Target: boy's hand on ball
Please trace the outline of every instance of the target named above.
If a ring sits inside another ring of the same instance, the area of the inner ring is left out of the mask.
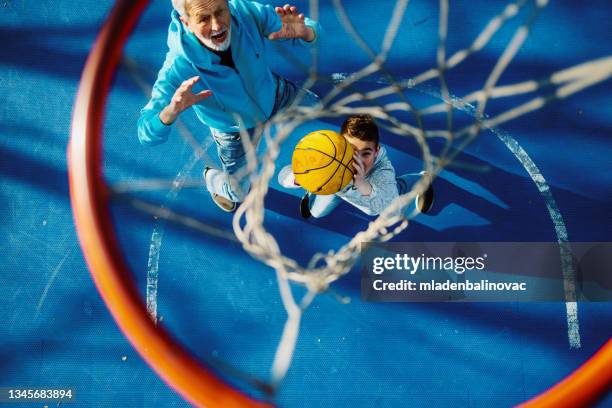
[[[353,178],[353,184],[356,189],[360,191],[361,195],[368,196],[372,193],[372,187],[370,183],[365,179],[366,175],[366,171],[365,166],[363,162],[356,152],[353,156],[353,167],[355,171]]]

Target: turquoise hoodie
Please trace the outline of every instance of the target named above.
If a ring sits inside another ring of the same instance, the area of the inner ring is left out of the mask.
[[[265,49],[264,42],[269,34],[280,30],[282,24],[280,18],[271,6],[243,0],[229,0],[229,6],[231,14],[231,50],[236,69],[220,65],[220,57],[206,49],[199,41],[182,23],[176,10],[172,12],[167,41],[169,50],[152,90],[151,99],[142,110],[138,123],[138,135],[141,143],[152,145],[163,143],[167,140],[171,127],[161,122],[159,114],[163,108],[169,104],[174,93],[182,82],[196,75],[200,76],[200,80],[193,87],[194,94],[208,88],[212,91],[212,96],[193,106],[194,111],[199,119],[208,126],[223,132],[239,132],[238,116],[244,127],[251,128],[269,118],[274,105],[277,85],[276,78],[265,61]],[[320,25],[307,18],[305,23],[315,31],[315,40],[309,43],[302,40],[290,40],[295,44],[313,46],[318,40],[321,32]]]

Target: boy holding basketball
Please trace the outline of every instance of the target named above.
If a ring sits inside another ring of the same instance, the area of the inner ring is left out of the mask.
[[[361,114],[351,116],[345,120],[341,128],[341,134],[353,148],[353,182],[333,195],[317,195],[308,193],[301,199],[300,212],[304,218],[314,217],[319,218],[329,214],[342,200],[346,201],[370,216],[378,215],[391,204],[398,195],[408,192],[410,183],[408,180],[420,175],[407,174],[396,178],[394,167],[387,156],[385,147],[380,144],[378,127],[370,115]],[[295,180],[291,165],[286,165],[279,174],[279,183],[286,188],[300,188],[299,184]],[[420,212],[425,213],[430,209],[433,202],[433,191],[431,187],[421,196],[416,196],[415,205]]]

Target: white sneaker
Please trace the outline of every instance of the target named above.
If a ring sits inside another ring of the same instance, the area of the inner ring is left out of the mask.
[[[300,185],[295,181],[295,177],[293,173],[291,165],[285,165],[281,170],[278,175],[278,181],[281,186],[291,189],[300,188]]]
[[[211,193],[211,196],[216,205],[223,211],[231,213],[235,211],[237,207],[237,203],[230,200],[222,196],[215,193]]]
[[[230,213],[235,211],[237,207],[237,203],[230,200],[218,194],[209,191],[214,203],[222,210]],[[206,179],[207,173],[211,168],[206,165],[203,175],[205,183],[205,185],[207,181]]]

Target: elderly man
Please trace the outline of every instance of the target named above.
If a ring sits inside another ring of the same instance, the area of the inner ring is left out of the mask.
[[[291,103],[299,90],[295,84],[274,74],[264,60],[265,40],[291,39],[295,45],[313,45],[321,34],[319,25],[298,12],[297,8],[289,5],[274,8],[245,0],[172,0],[174,8],[168,32],[168,53],[153,88],[151,99],[142,110],[138,125],[138,133],[141,143],[151,145],[165,142],[170,132],[170,126],[184,110],[192,106],[198,118],[209,127],[216,144],[223,170],[206,168],[204,175],[207,187],[215,203],[226,212],[234,211],[238,202],[243,200],[250,187],[247,177],[236,179],[230,176],[237,173],[246,165],[245,153],[240,137],[240,128],[248,130],[267,120],[279,110]],[[316,97],[309,93],[311,99]]]

